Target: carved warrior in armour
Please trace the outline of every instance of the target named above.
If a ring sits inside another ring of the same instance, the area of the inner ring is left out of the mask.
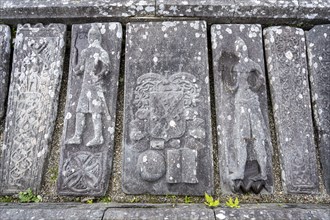
[[[237,149],[236,156],[236,167],[231,168],[229,177],[231,182],[231,187],[233,192],[248,192],[251,190],[255,193],[259,193],[265,186],[265,182],[267,179],[266,167],[267,157],[265,146],[267,138],[266,132],[267,130],[266,126],[260,107],[259,99],[257,93],[259,89],[263,84],[265,80],[263,76],[261,67],[255,62],[248,57],[247,51],[245,43],[241,38],[237,37],[235,43],[236,47],[235,52],[235,56],[237,56],[238,60],[237,64],[233,66],[231,73],[226,76],[228,77],[223,79],[228,92],[234,94],[234,99],[235,113],[234,111],[235,122],[233,130],[233,137],[234,145]],[[247,160],[252,157],[254,159]]]
[[[85,145],[88,146],[102,145],[104,141],[102,131],[102,115],[105,114],[110,117],[104,95],[102,82],[105,75],[109,72],[110,62],[108,53],[101,47],[101,34],[96,24],[92,24],[92,26],[88,33],[88,47],[82,51],[80,59],[77,65],[72,69],[78,76],[83,75],[83,80],[81,92],[80,94],[76,111],[76,115],[75,134],[71,139],[67,140],[67,144],[81,144],[82,140],[82,135],[84,128],[86,114],[91,114],[94,127],[94,138]]]

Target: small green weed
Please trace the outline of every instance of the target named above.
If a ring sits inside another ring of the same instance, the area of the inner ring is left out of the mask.
[[[86,202],[88,204],[93,204],[94,202],[94,200],[92,199],[87,199]]]
[[[205,203],[204,201],[205,205],[206,205],[210,207],[218,207],[220,205],[220,201],[218,200],[214,200],[212,196],[207,194],[206,192],[205,194]]]
[[[3,196],[1,197],[0,198],[0,203],[8,203],[13,201],[13,198],[9,196]]]
[[[234,201],[233,200],[231,196],[227,202],[226,201],[226,206],[232,208],[240,208],[239,203],[239,201],[237,197],[236,197]]]
[[[184,200],[184,204],[185,202],[187,204],[192,203],[191,198],[189,196],[185,196]]]
[[[100,200],[100,202],[105,203],[110,203],[111,202],[111,198],[109,197],[102,197]]]
[[[130,203],[138,203],[140,200],[136,197],[134,195],[133,199],[130,200]]]
[[[33,194],[32,190],[30,188],[28,189],[24,192],[19,192],[18,199],[19,197],[19,202],[24,203],[29,203],[33,202],[37,203],[42,201],[42,197],[39,195],[37,195]]]

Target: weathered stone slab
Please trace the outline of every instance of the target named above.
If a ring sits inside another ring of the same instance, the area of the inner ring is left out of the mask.
[[[270,219],[274,220],[293,219],[319,219],[326,220],[330,218],[330,209],[329,205],[316,205],[310,204],[306,205],[300,204],[281,204],[281,207],[277,204],[259,204],[257,205],[253,204],[248,205],[241,205],[239,209],[225,208],[219,208],[215,209],[215,216],[217,220],[237,220],[250,219],[261,220]]]
[[[106,220],[110,220],[117,219],[115,220],[137,219],[143,219],[148,220],[146,219],[155,220],[171,219],[190,220],[194,219],[207,220],[213,220],[215,219],[213,210],[208,208],[196,205],[190,205],[188,206],[181,206],[173,208],[174,207],[160,208],[124,208],[108,209],[105,213],[103,219]]]
[[[42,0],[2,0],[0,10],[3,10],[1,14],[1,19],[10,19],[55,18],[64,19],[77,18],[96,17],[100,18],[113,17],[149,16],[155,14],[155,4],[154,0],[96,0],[92,1],[88,0],[81,0],[77,1],[69,0],[60,0],[56,1]]]
[[[211,29],[212,41],[213,65],[215,85],[216,110],[217,114],[217,125],[219,145],[219,164],[221,181],[221,189],[223,193],[253,192],[255,193],[266,192],[272,193],[273,189],[272,164],[272,149],[269,126],[267,100],[264,59],[262,37],[262,29],[260,25],[228,24],[230,25],[213,25]]]
[[[202,195],[206,192],[212,193],[213,187],[213,172],[209,93],[209,88],[206,29],[206,23],[202,21],[175,21],[170,22],[130,23],[127,26],[126,64],[124,132],[123,181],[123,191],[129,194],[179,194]]]
[[[266,56],[274,115],[277,140],[281,156],[282,179],[283,183],[284,191],[288,193],[318,193],[318,181],[312,118],[307,67],[305,39],[303,30],[298,28],[278,26],[268,28],[264,30]]]
[[[9,68],[10,60],[9,62],[10,56],[10,46],[11,34],[10,29],[8,26],[4,25],[0,25],[0,61],[1,59],[0,66],[0,117],[0,121],[2,121],[2,119],[5,114],[5,102],[7,97],[7,93],[9,81]]]
[[[156,0],[156,11],[157,15],[164,16],[188,16],[193,17],[197,16],[208,17],[225,18],[229,18],[234,16],[235,7],[234,0],[216,0],[218,1],[210,0],[206,0],[202,1],[198,0],[189,0],[185,1],[177,0]]]
[[[27,24],[23,25],[18,25],[16,37],[11,80],[8,102],[8,113],[6,117],[6,121],[4,137],[4,144],[2,150],[1,166],[2,170],[1,181],[1,193],[6,194],[16,193],[30,188],[35,191],[39,191],[41,183],[44,163],[49,151],[49,144],[51,139],[57,112],[57,105],[61,79],[65,47],[65,40],[66,26],[62,24],[52,24],[45,26],[38,24],[33,26]]]
[[[262,19],[285,18],[295,18],[297,14],[298,8],[299,6],[298,1],[268,0],[234,0],[236,7],[235,13],[235,17],[239,17],[249,19]]]
[[[309,62],[309,70],[313,104],[314,111],[313,111],[318,133],[318,143],[320,151],[320,157],[323,173],[324,183],[328,193],[330,194],[330,162],[329,158],[330,152],[330,73],[330,25],[320,25],[315,27],[306,33],[307,41],[307,47]]]
[[[0,219],[21,220],[23,219],[28,220],[42,219],[53,220],[82,220],[80,219],[89,220],[101,220],[104,214],[107,207],[103,205],[94,204],[90,205],[84,204],[66,203],[60,203],[54,204],[50,203],[28,204],[20,204],[15,203],[11,204],[0,205]]]
[[[65,120],[62,138],[62,142],[60,166],[58,184],[58,193],[61,195],[87,195],[100,196],[104,195],[108,187],[112,165],[115,124],[117,93],[120,59],[122,35],[122,28],[120,23],[92,23],[94,24],[73,25],[72,34],[70,72],[68,86]]]
[[[315,19],[325,19],[330,20],[330,12],[329,14],[330,8],[330,1],[328,0],[299,0],[299,5],[298,18]]]

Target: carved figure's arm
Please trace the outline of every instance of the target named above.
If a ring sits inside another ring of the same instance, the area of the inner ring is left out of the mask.
[[[99,60],[101,63],[101,69],[99,73],[98,74],[99,78],[101,78],[108,74],[108,73],[110,70],[110,60],[107,52],[106,51],[102,51],[101,54],[100,58],[99,56]]]
[[[227,77],[224,77],[224,83],[227,89],[228,90],[233,93],[237,91],[239,84],[238,86],[237,74],[234,70],[234,69],[233,67],[228,75],[227,73]]]
[[[256,82],[256,83],[253,87],[254,90],[258,90],[263,84],[265,80],[264,75],[263,77],[263,72],[260,66],[261,65],[259,65],[256,63],[255,62],[252,70],[253,71],[255,71],[257,75]]]
[[[85,61],[86,53],[83,49],[81,56],[81,59],[79,59],[78,64],[74,67],[73,68],[74,73],[77,75],[82,75],[84,71],[85,67]]]

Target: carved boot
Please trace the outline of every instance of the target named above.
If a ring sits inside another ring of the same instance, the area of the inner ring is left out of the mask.
[[[77,113],[76,117],[75,132],[74,136],[70,139],[66,141],[66,144],[81,144],[82,140],[81,136],[82,136],[83,131],[85,123],[85,121],[84,114],[80,113]]]
[[[101,116],[100,114],[95,116],[93,115],[94,133],[94,138],[85,145],[89,147],[91,146],[94,146],[103,144],[104,141],[102,133],[102,127]]]

